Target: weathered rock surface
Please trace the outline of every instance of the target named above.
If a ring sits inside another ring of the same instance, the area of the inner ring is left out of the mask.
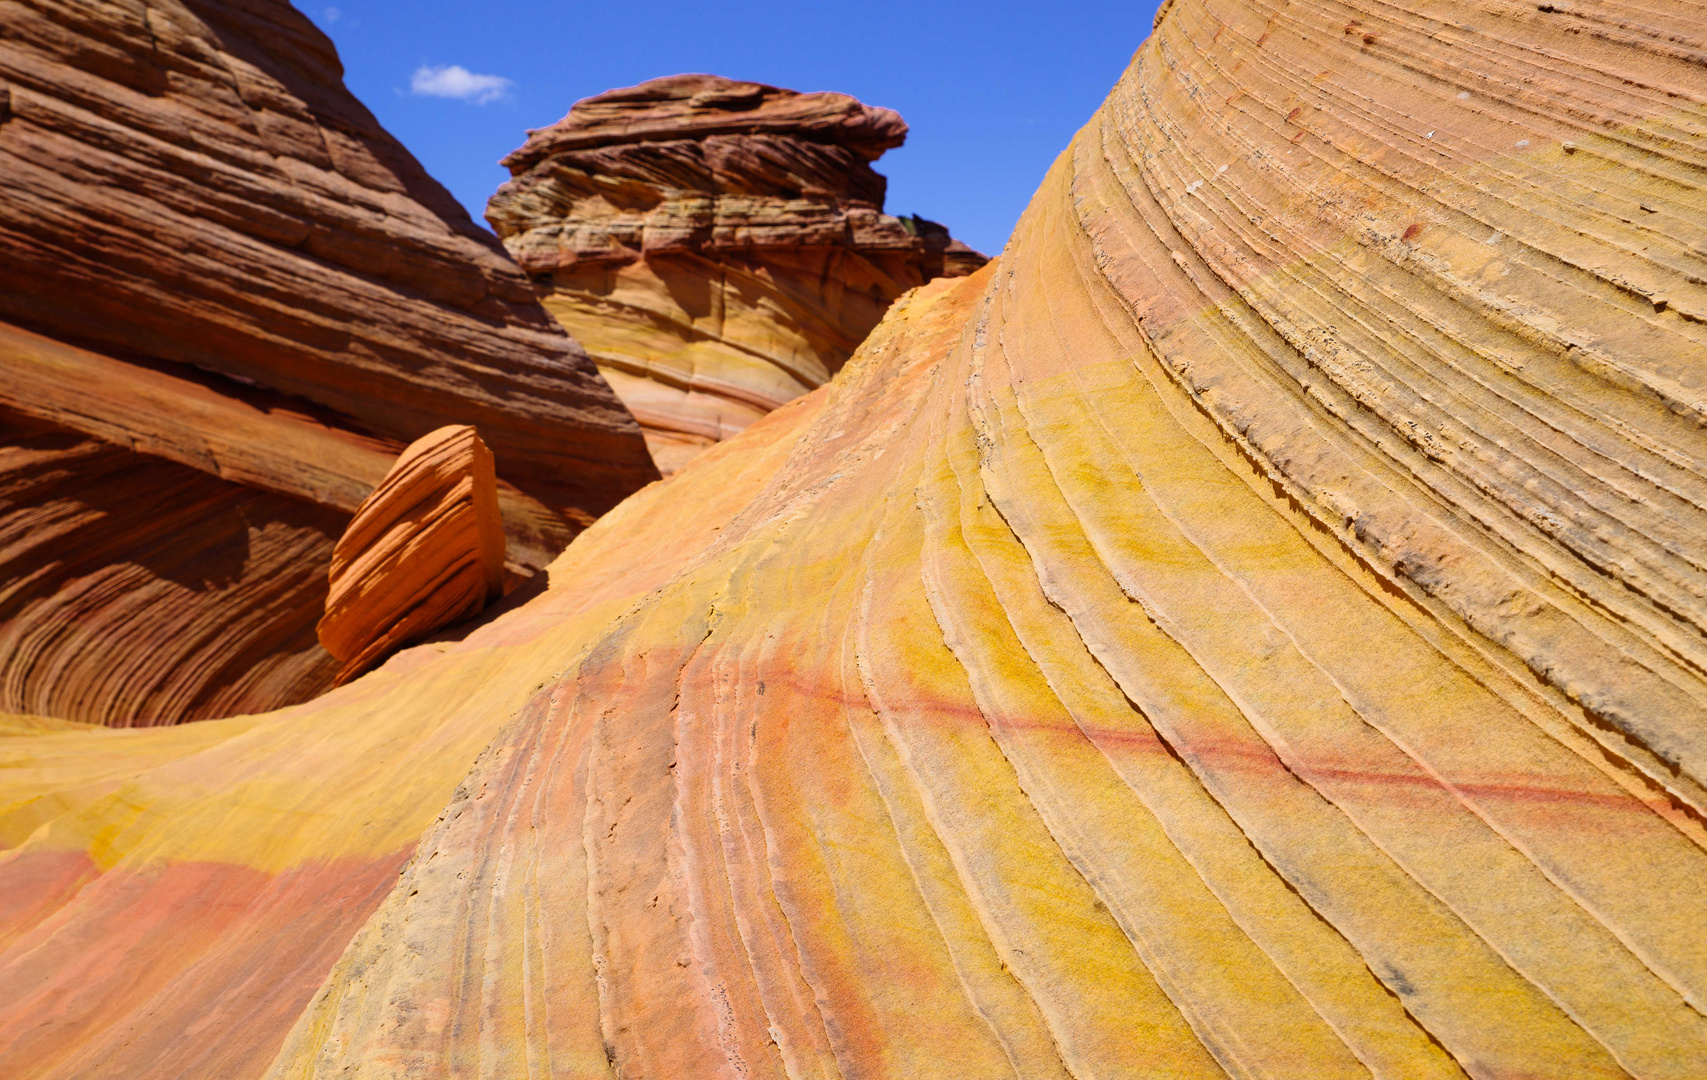
[[[545,305],[585,347],[645,428],[654,459],[665,472],[831,377],[901,292],[939,276],[964,276],[987,261],[933,222],[883,214],[886,181],[869,163],[904,141],[908,129],[898,114],[834,93],[802,93],[706,75],[660,78],[578,102],[560,123],[535,131],[504,163],[515,176],[491,199],[486,216],[522,267],[542,286]]]
[[[291,711],[153,732],[0,729],[0,942],[0,1073],[40,1076],[995,1076],[1696,1078],[1707,1055],[1706,669],[1695,579],[1707,564],[1694,372],[1706,369],[1691,239],[1707,222],[1694,134],[1707,118],[1707,15],[1697,8],[1584,7],[1274,8],[1231,0],[1175,0],[1106,104],[1055,163],[996,267],[907,296],[837,378],[626,502],[581,535],[551,568],[551,589],[458,642],[409,649],[354,683]]]
[[[124,725],[163,723],[298,702],[327,686],[335,666],[313,641],[332,541],[407,442],[449,422],[476,423],[498,453],[509,557],[519,567],[543,567],[583,525],[655,475],[638,427],[579,348],[534,300],[526,277],[345,89],[331,43],[282,0],[89,4],[34,0],[0,7],[0,446],[7,459],[0,528],[21,539],[0,549],[0,708]]]
[[[445,626],[480,613],[488,600],[501,594],[504,581],[505,540],[499,510],[493,456],[473,427],[452,425],[434,431],[411,444],[355,514],[332,552],[325,614],[316,627],[320,644],[342,664],[336,681],[345,683],[403,644],[414,642]]]

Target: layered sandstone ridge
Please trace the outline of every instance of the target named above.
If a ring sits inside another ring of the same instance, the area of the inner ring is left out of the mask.
[[[488,600],[501,594],[504,582],[505,539],[499,510],[493,456],[473,427],[452,425],[436,430],[411,444],[357,511],[332,552],[326,612],[316,627],[320,644],[342,665],[336,681],[347,682],[399,647],[480,612]]]
[[[36,0],[7,6],[0,57],[0,495],[0,708],[120,725],[165,723],[299,702],[328,687],[337,667],[315,641],[333,543],[406,443],[448,422],[477,423],[497,452],[510,560],[521,568],[541,568],[591,519],[655,475],[638,428],[581,350],[534,300],[526,277],[346,90],[332,45],[283,0],[86,5]]]
[[[137,733],[0,722],[0,1036],[0,1073],[43,1077],[931,1077],[1696,1078],[1707,1055],[1707,768],[1697,751],[1707,729],[1696,576],[1707,561],[1694,372],[1705,368],[1693,236],[1707,226],[1698,135],[1707,117],[1707,9],[1461,3],[1408,9],[1175,0],[1106,103],[1053,166],[996,266],[909,293],[830,384],[770,414],[586,529],[550,568],[550,589],[463,638],[404,651],[367,676],[292,711]]]
[[[707,75],[685,75],[658,79],[580,101],[560,123],[536,131],[503,162],[515,175],[490,201],[487,217],[517,261],[544,289],[544,304],[583,345],[645,428],[655,461],[667,472],[776,407],[829,379],[902,291],[937,277],[965,275],[986,261],[935,222],[883,214],[886,181],[869,163],[904,141],[908,128],[898,114],[834,93],[803,93]]]
[[[581,352],[536,305],[525,276],[341,84],[342,68],[328,39],[283,0],[224,5],[193,0],[89,6],[56,0],[12,4],[0,53],[0,77],[10,102],[0,129],[0,238],[9,254],[0,268],[0,318],[106,350],[130,351],[245,379],[335,410],[373,433],[407,442],[449,421],[478,424],[512,480],[550,505],[600,512],[650,477],[623,412]]]
[[[655,475],[636,425],[577,346],[534,301],[526,277],[343,87],[332,45],[287,3],[111,3],[94,6],[46,1],[9,5],[0,55],[0,425],[0,707],[123,726],[277,709],[331,685],[337,665],[315,641],[333,543],[407,443],[448,421],[476,421],[497,452],[510,561],[522,571],[543,566],[594,516]]]

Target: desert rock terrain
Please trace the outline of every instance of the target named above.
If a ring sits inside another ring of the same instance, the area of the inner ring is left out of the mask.
[[[475,424],[498,458],[513,563],[522,571],[541,569],[582,526],[657,475],[635,422],[582,350],[537,303],[527,277],[346,89],[332,43],[283,0],[243,3],[27,0],[0,9],[0,614],[0,708],[131,727],[258,711],[306,700],[330,685],[337,666],[315,641],[332,548],[350,516],[409,442],[446,423]]]
[[[0,1075],[40,1078],[721,1077],[1698,1078],[1707,1048],[1707,398],[1707,197],[1707,8],[1694,4],[1270,4],[1255,0],[1170,0],[1108,98],[1059,155],[996,261],[906,291],[825,384],[771,410],[603,514],[550,563],[538,595],[501,607],[460,639],[421,643],[314,701],[262,714],[123,732],[22,715],[0,719]]]

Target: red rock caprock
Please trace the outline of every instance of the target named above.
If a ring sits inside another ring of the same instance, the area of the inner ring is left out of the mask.
[[[363,503],[333,551],[326,613],[316,628],[322,646],[342,663],[337,683],[354,678],[396,648],[477,613],[503,588],[505,542],[499,513],[493,455],[472,426],[449,425],[432,432],[408,446],[373,494]]]

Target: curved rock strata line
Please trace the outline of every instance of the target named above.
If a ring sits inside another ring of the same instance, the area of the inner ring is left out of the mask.
[[[337,667],[316,641],[314,628],[328,595],[325,570],[347,517],[341,511],[237,483],[0,408],[0,689],[0,703],[38,713],[115,726],[142,726],[261,711],[314,696],[328,687]]]
[[[1431,11],[1175,0],[1106,104],[1056,162],[996,265],[905,296],[832,383],[763,419],[593,525],[551,567],[551,588],[454,645],[426,645],[301,709],[183,732],[29,731],[0,739],[19,767],[0,779],[0,915],[0,1069],[41,1076],[176,1075],[205,1054],[231,1076],[1062,1077],[1692,1078],[1707,1055],[1707,847],[1690,748],[1703,732],[1682,569],[1705,554],[1682,504],[1699,429],[1666,401],[1693,358],[1688,279],[1615,251],[1611,191],[1639,192],[1685,236],[1707,205],[1671,192],[1698,108],[1684,101],[1703,12],[1455,4]],[[345,947],[310,991],[318,950],[258,999],[256,1024],[231,1022],[229,973],[274,955],[257,927],[339,867],[353,901],[312,933]],[[1564,146],[1500,127],[1548,92],[1613,122]],[[1567,528],[1565,492],[1584,506],[1638,504],[1592,530]],[[227,906],[197,903],[192,874],[226,875]],[[1438,143],[1461,156],[1434,181],[1413,172]],[[1663,312],[1600,273],[1666,290]],[[1592,572],[1592,541],[1626,554]],[[163,1041],[197,1021],[221,1036]],[[1501,233],[1461,232],[1473,211]]]
[[[528,142],[504,160],[514,175],[490,200],[486,216],[523,269],[533,275],[547,309],[583,344],[645,429],[654,458],[667,473],[712,443],[733,435],[759,416],[827,381],[903,291],[936,277],[964,275],[987,261],[934,222],[882,214],[887,181],[869,163],[904,141],[908,128],[899,115],[840,94],[798,92],[707,75],[680,74],[578,101],[561,122],[529,133]]]

